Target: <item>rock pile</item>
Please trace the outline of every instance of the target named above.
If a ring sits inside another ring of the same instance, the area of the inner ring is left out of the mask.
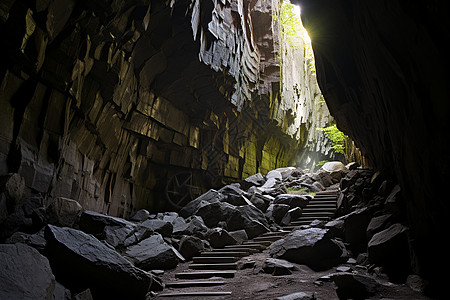
[[[312,193],[331,187],[341,189],[338,205],[338,218],[329,222],[315,222],[307,226],[301,226],[269,247],[270,254],[273,258],[267,261],[264,271],[275,274],[290,274],[291,267],[286,261],[307,265],[314,270],[325,270],[345,261],[352,256],[362,265],[375,272],[384,273],[392,280],[404,281],[409,273],[408,232],[399,208],[402,204],[401,191],[394,183],[383,179],[379,174],[368,170],[348,168],[339,163],[327,163],[317,173],[307,173],[297,168],[282,168],[271,171],[265,176],[259,173],[247,178],[240,183],[227,185],[219,190],[210,190],[189,203],[178,212],[169,212],[152,214],[145,210],[137,211],[130,220],[109,216],[83,209],[76,201],[64,198],[45,200],[40,196],[21,198],[20,181],[16,174],[11,176],[10,191],[4,188],[0,198],[1,220],[0,270],[0,298],[22,298],[35,289],[39,289],[39,299],[70,299],[70,295],[87,293],[95,297],[130,297],[143,300],[149,292],[161,290],[164,286],[157,274],[176,267],[179,262],[192,257],[205,250],[239,244],[269,231],[278,229],[301,216],[302,210],[312,199]],[[20,281],[34,268],[38,277]],[[10,278],[16,278],[14,286],[8,283]],[[10,262],[19,266],[10,269]],[[20,261],[19,257],[24,257],[28,261]],[[28,264],[23,269],[19,264]]]

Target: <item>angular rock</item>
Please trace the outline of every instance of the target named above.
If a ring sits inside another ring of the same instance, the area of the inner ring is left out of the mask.
[[[280,181],[284,178],[283,177],[280,171],[278,170],[273,170],[269,171],[266,175],[266,179],[273,178],[276,180]]]
[[[324,226],[325,229],[328,229],[328,234],[330,234],[330,236],[334,238],[335,237],[339,238],[344,239],[344,220],[339,218],[334,220],[333,220],[326,223]]]
[[[51,225],[48,225],[45,230],[45,237],[47,241],[47,246],[48,256],[54,272],[60,282],[65,286],[71,289],[82,290],[90,287],[95,296],[118,298],[116,297],[143,299],[148,291],[152,282],[152,275],[144,271],[133,266],[131,262],[112,249],[108,247],[93,236],[77,230],[66,227],[62,228]]]
[[[172,247],[165,242],[160,234],[156,234],[130,247],[125,251],[126,255],[133,259],[136,266],[144,270],[161,269],[165,270],[172,269],[176,267],[178,263],[178,259],[177,254]]]
[[[278,224],[280,224],[283,218],[287,213],[290,209],[290,206],[286,204],[271,204],[268,208],[265,214],[266,218]]]
[[[265,182],[266,181],[264,177],[261,173],[257,173],[248,177],[241,182],[241,188],[244,190],[248,190],[250,187],[255,186],[262,186]]]
[[[170,222],[157,219],[150,219],[143,222],[138,226],[140,227],[144,227],[147,229],[160,234],[164,237],[170,237],[173,231],[173,226]]]
[[[344,228],[345,242],[349,244],[349,249],[353,251],[355,254],[365,252],[367,248],[367,239],[366,230],[371,218],[370,212],[368,208],[364,207],[353,212],[343,217],[344,221]]]
[[[307,195],[287,194],[281,194],[277,196],[276,196],[273,202],[275,204],[284,204],[289,205],[291,209],[292,208],[298,207],[302,208],[306,207],[306,206],[312,198],[312,196],[311,195]]]
[[[149,218],[150,214],[146,209],[139,209],[130,219],[131,221],[140,222],[147,220]]]
[[[232,205],[226,202],[216,202],[212,203],[209,203],[199,208],[196,214],[202,218],[206,226],[210,228],[214,227],[221,221],[227,221],[235,215],[239,214],[239,212],[234,205]],[[235,228],[237,229],[243,229],[242,228]]]
[[[174,235],[186,235],[201,234],[205,233],[208,229],[203,220],[202,217],[193,215],[185,220],[181,217],[176,218],[176,219],[172,224],[174,225],[173,234]]]
[[[288,235],[283,239],[275,242],[268,248],[271,256],[277,258],[285,259],[289,261],[301,264],[305,264],[315,271],[324,270],[328,269],[340,263],[347,254],[343,243],[330,238],[327,233],[329,230],[317,228],[311,228],[303,230],[297,230]]]
[[[348,172],[348,170],[342,162],[337,161],[333,161],[331,162],[327,162],[321,167],[321,171],[322,170],[332,173],[330,172],[335,172],[339,171]]]
[[[311,300],[316,299],[316,298],[313,293],[300,292],[296,292],[288,295],[282,296],[275,298],[275,300]]]
[[[271,274],[275,276],[284,275],[288,275],[292,274],[291,270],[296,270],[295,266],[285,260],[272,258],[267,258],[262,268],[265,273],[267,273]]]
[[[294,207],[296,208],[289,209],[285,215],[283,217],[280,224],[283,225],[288,226],[291,222],[296,220],[300,217],[302,213],[302,209],[299,207]]]
[[[124,242],[135,232],[136,227],[131,225],[126,225],[124,226],[105,226],[104,231],[105,241],[106,241],[111,245],[115,247],[122,246],[126,245],[128,243]],[[134,239],[133,242],[135,242]]]
[[[183,236],[181,240],[180,241],[179,251],[182,256],[186,259],[190,259],[198,254],[202,251],[204,250],[204,246],[203,242],[200,238],[193,236]]]
[[[367,234],[367,239],[370,240],[373,236],[376,233],[381,231],[387,227],[389,227],[390,226],[386,226],[392,218],[394,216],[391,214],[384,214],[384,215],[373,217],[368,225],[366,230]]]
[[[227,245],[233,245],[237,244],[237,240],[224,229],[220,228],[216,228],[209,230],[206,236],[210,244],[213,248],[222,248]]]
[[[232,237],[236,240],[238,244],[242,244],[243,242],[248,240],[248,237],[246,231],[242,229],[243,230],[230,231],[229,233],[231,237]]]
[[[84,210],[81,215],[79,225],[81,230],[87,233],[92,234],[98,235],[103,233],[105,226],[126,226],[128,225],[133,227],[135,224],[120,218],[109,216],[92,211]]]
[[[203,194],[195,199],[191,201],[182,208],[179,212],[180,216],[184,217],[185,218],[189,217],[193,215],[202,207],[206,205],[224,200],[226,196],[219,192],[213,189],[210,189],[209,191]]]
[[[18,243],[16,244],[0,244],[0,299],[53,299],[53,295],[55,287],[55,280],[48,259],[40,254],[37,250],[24,244]]]
[[[255,193],[251,196],[250,201],[253,205],[263,212],[265,212],[269,206],[272,199],[271,200],[272,197],[265,195]]]
[[[51,202],[47,205],[46,210],[47,220],[49,224],[51,224],[66,227],[72,227],[77,220],[82,210],[82,206],[78,202],[74,200],[62,197],[58,197],[51,200]]]
[[[400,282],[404,281],[409,273],[410,269],[409,247],[407,234],[408,228],[398,223],[397,223],[384,230],[375,234],[368,243],[368,258],[371,263],[381,265],[386,273],[392,281]]]
[[[55,282],[55,287],[52,300],[53,299],[56,300],[72,300],[72,296],[70,291],[61,284],[59,282]]]
[[[375,295],[380,286],[373,278],[367,276],[351,273],[341,272],[330,275],[337,287],[336,293],[340,299],[366,299],[371,296]]]
[[[269,225],[264,215],[260,210],[253,206],[247,205],[242,206],[238,206],[235,208],[238,214],[233,213],[227,221],[227,226],[229,231],[233,231],[243,229],[246,231],[247,235],[250,239],[269,231]]]

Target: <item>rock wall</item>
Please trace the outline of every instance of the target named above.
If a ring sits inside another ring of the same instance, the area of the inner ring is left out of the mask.
[[[272,23],[272,10],[279,2],[226,0],[222,1],[179,0],[168,2],[138,0],[132,1],[91,1],[55,0],[51,1],[9,1],[0,5],[1,32],[4,48],[8,53],[2,58],[0,100],[0,174],[16,172],[23,176],[29,193],[41,193],[50,198],[65,197],[77,200],[84,208],[123,217],[143,207],[152,210],[162,210],[168,207],[167,198],[181,186],[193,197],[215,185],[238,180],[253,174],[292,164],[305,142],[302,124],[290,107],[272,105],[273,98],[280,97],[280,67],[276,55],[279,45],[277,28]],[[289,111],[289,119],[281,110]]]
[[[441,190],[449,181],[448,171],[449,155],[447,150],[449,126],[448,117],[449,105],[448,74],[449,20],[446,14],[450,5],[441,1],[318,1],[300,0],[303,21],[310,34],[315,54],[319,83],[329,108],[339,127],[355,141],[372,165],[399,180],[406,203],[406,212],[410,221],[410,242],[414,250],[412,255],[416,271],[436,282],[435,289],[441,289],[445,286],[438,274],[446,257],[441,245],[442,237],[439,233],[446,227],[445,221],[450,207]]]

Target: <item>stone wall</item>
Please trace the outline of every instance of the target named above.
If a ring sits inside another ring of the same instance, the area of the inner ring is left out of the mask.
[[[446,283],[438,274],[446,268],[442,265],[447,255],[442,247],[442,234],[450,210],[449,203],[440,190],[449,183],[448,121],[449,103],[448,75],[449,19],[446,15],[450,4],[444,1],[319,1],[301,0],[302,18],[310,34],[316,58],[316,66],[320,85],[329,108],[339,127],[355,141],[372,165],[387,175],[394,176],[399,180],[406,205],[405,209],[410,221],[410,242],[414,251],[412,255],[416,272],[437,283],[434,287],[436,291],[445,287]]]
[[[41,193],[49,197],[62,196],[78,200],[84,208],[124,217],[143,207],[153,211],[168,209],[166,185],[176,173],[187,172],[190,184],[204,190],[231,181],[237,181],[249,175],[292,164],[304,143],[303,138],[307,133],[298,134],[298,126],[308,121],[304,119],[299,123],[295,115],[287,120],[281,110],[290,108],[272,106],[271,101],[280,95],[280,68],[276,56],[279,41],[277,30],[272,23],[272,6],[279,3],[267,1],[200,1],[180,0],[168,2],[137,0],[133,1],[92,1],[54,0],[50,1],[10,1],[0,4],[1,31],[3,47],[8,53],[2,58],[0,100],[0,173],[17,172],[24,177],[29,193]]]

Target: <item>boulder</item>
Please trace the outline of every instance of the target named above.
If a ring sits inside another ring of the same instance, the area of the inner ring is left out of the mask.
[[[213,189],[210,189],[209,191],[201,195],[184,206],[179,212],[180,216],[187,218],[193,215],[202,207],[209,204],[222,201],[224,200],[226,196],[219,192]]]
[[[164,240],[160,234],[156,234],[143,240],[137,244],[129,247],[125,252],[126,255],[132,259],[136,266],[144,270],[161,269],[165,270],[172,269],[176,267],[178,263],[178,257],[175,249],[167,244]]]
[[[368,276],[363,275],[344,272],[339,272],[331,275],[332,280],[333,280],[337,287],[336,292],[339,299],[367,299],[375,294],[380,287],[379,283],[374,279]]]
[[[287,194],[281,194],[276,196],[273,202],[275,204],[284,204],[289,205],[291,209],[292,208],[298,207],[302,208],[306,207],[306,206],[313,197],[314,196],[308,195]]]
[[[338,161],[333,161],[329,162],[326,162],[320,169],[330,173],[335,172],[341,171],[346,173],[348,170],[342,162]]]
[[[281,174],[282,180],[288,179],[293,173],[297,171],[299,173],[303,173],[301,169],[293,167],[281,167],[283,168],[278,168],[273,171],[277,171]]]
[[[367,234],[367,239],[370,240],[373,236],[375,234],[390,226],[385,226],[391,222],[389,221],[393,218],[393,214],[386,214],[375,217],[373,217],[370,221],[368,225],[366,230]]]
[[[138,222],[142,222],[148,219],[150,215],[150,213],[145,209],[141,209],[137,211],[130,219],[132,221]]]
[[[266,179],[274,178],[276,180],[280,181],[284,178],[283,177],[280,171],[278,170],[273,170],[269,171],[266,175]]]
[[[285,260],[273,258],[267,258],[262,268],[265,273],[268,273],[276,276],[283,275],[289,275],[293,273],[291,271],[296,269],[294,265]]]
[[[265,214],[266,218],[278,224],[280,224],[283,218],[287,213],[290,209],[290,206],[286,204],[271,204],[268,208]]]
[[[232,205],[226,202],[215,202],[206,204],[197,210],[196,214],[202,218],[206,226],[210,228],[215,227],[221,221],[226,221],[239,213],[234,205]],[[241,229],[240,227],[236,229]]]
[[[246,178],[241,182],[241,188],[244,190],[248,190],[250,187],[255,186],[262,186],[265,182],[266,181],[264,177],[261,173],[257,173]]]
[[[78,218],[82,211],[82,207],[77,201],[70,199],[62,197],[56,197],[48,204],[46,208],[47,222],[50,224],[66,227],[73,227]]]
[[[179,251],[182,256],[186,259],[190,259],[198,254],[202,251],[204,250],[204,245],[203,241],[199,238],[194,236],[188,236],[184,235],[180,241]]]
[[[52,300],[73,300],[72,297],[71,292],[61,284],[59,282],[56,282]]]
[[[55,280],[48,259],[40,254],[36,249],[21,243],[15,244],[0,244],[0,299],[34,299],[38,300],[43,299],[53,299],[53,295],[55,287]]]
[[[210,244],[213,248],[222,248],[228,245],[233,245],[237,244],[237,240],[224,229],[220,228],[216,228],[209,230],[206,236]]]
[[[408,228],[398,223],[396,223],[384,230],[375,234],[368,243],[368,258],[370,262],[381,266],[392,281],[399,282],[404,282],[410,270],[410,254],[407,234]]]
[[[296,220],[300,217],[302,213],[302,209],[300,207],[297,207],[289,209],[283,217],[280,224],[286,226],[288,226],[291,222]]]
[[[128,239],[132,236],[134,237],[133,233],[136,229],[136,226],[132,225],[126,225],[124,226],[105,226],[104,231],[104,238],[106,242],[107,242],[114,247],[123,246],[137,241],[134,239],[132,240]]]
[[[246,231],[242,229],[243,230],[230,231],[229,233],[231,237],[232,237],[236,240],[238,244],[242,244],[243,242],[248,240],[248,237]]]
[[[147,229],[160,234],[164,237],[170,237],[172,234],[173,230],[173,226],[170,222],[157,219],[149,219],[139,224],[139,227],[144,227]]]
[[[94,294],[104,298],[127,298],[144,299],[147,292],[148,292],[153,279],[151,274],[137,268],[128,260],[115,251],[104,244],[93,236],[71,228],[64,227],[64,228],[48,225],[45,229],[45,237],[47,241],[47,253],[53,270],[58,279],[62,284],[70,289],[81,290],[85,289],[89,287]]]
[[[349,244],[349,249],[353,251],[355,255],[356,254],[366,251],[367,247],[367,237],[366,230],[369,223],[371,219],[371,215],[370,210],[366,207],[362,207],[364,208],[358,209],[343,217],[344,221],[344,228],[345,242]]]
[[[256,193],[251,196],[250,201],[253,205],[263,212],[265,212],[270,204],[271,200],[273,200],[273,197],[266,195],[258,194]]]
[[[126,226],[128,225],[133,227],[135,224],[120,218],[110,216],[98,213],[93,211],[86,210],[82,212],[80,219],[79,226],[82,231],[89,234],[102,235],[104,230],[105,226]]]
[[[253,238],[262,234],[269,231],[269,225],[264,215],[260,210],[253,206],[247,205],[234,207],[238,213],[233,213],[227,221],[227,230],[232,231],[243,229],[246,231],[248,238]]]
[[[312,300],[316,299],[314,293],[301,292],[298,292],[290,294],[283,296],[281,296],[274,299],[276,300]]]
[[[193,215],[185,220],[181,217],[176,218],[176,219],[172,224],[174,225],[173,234],[174,235],[188,235],[199,234],[201,235],[205,233],[208,229],[203,220],[202,217]]]
[[[326,270],[341,262],[348,255],[342,242],[330,238],[326,229],[312,228],[303,230],[297,230],[289,234],[283,239],[276,241],[268,248],[271,256],[277,258],[285,259],[289,261],[301,264],[305,264],[315,271]]]

